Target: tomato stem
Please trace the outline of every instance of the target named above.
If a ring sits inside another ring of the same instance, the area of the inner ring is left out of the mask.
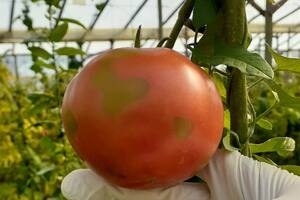
[[[247,29],[245,18],[246,14],[245,9],[245,0],[223,0],[222,4],[222,8],[223,27],[222,34],[224,37],[225,42],[229,45],[243,45],[245,35],[247,35],[247,32],[245,32]]]
[[[241,144],[243,145],[242,150],[242,154],[249,155],[249,134],[248,129],[247,90],[247,81],[246,77],[242,72],[235,68],[231,68],[229,65],[231,73],[228,90],[227,97],[231,118],[231,130],[239,134]],[[224,0],[222,8],[224,24],[223,29],[224,39],[227,44],[231,46],[242,45],[247,48],[249,44],[247,39],[248,33],[245,8],[245,0]]]
[[[229,90],[227,96],[230,113],[231,119],[231,130],[239,134],[240,139],[241,144],[246,144],[249,138],[248,137],[248,131],[247,110],[247,101],[246,78],[244,74],[243,73],[236,69],[232,69],[231,74],[229,85]]]
[[[195,1],[196,0],[186,0],[185,2],[179,11],[178,17],[176,22],[170,34],[169,38],[170,38],[166,43],[165,47],[168,48],[172,49],[181,30],[186,20],[189,19],[189,18],[194,7]]]

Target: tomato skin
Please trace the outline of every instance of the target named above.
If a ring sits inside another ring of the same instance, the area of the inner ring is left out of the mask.
[[[175,51],[163,48],[147,49],[122,48],[110,50],[92,59],[70,83],[65,93],[62,109],[62,118],[68,138],[73,147],[79,155],[91,168],[110,182],[126,188],[144,189],[169,186],[184,181],[192,176],[207,163],[216,150],[221,139],[223,127],[223,107],[221,99],[213,82],[204,71],[195,65],[188,59]]]

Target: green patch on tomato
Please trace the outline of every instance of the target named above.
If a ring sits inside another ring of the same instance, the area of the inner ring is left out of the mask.
[[[193,123],[189,120],[185,118],[181,117],[175,117],[173,123],[173,131],[174,131],[176,136],[181,139],[185,139],[187,138],[191,135],[193,128]]]
[[[145,79],[136,77],[125,80],[119,79],[114,71],[111,66],[111,61],[106,61],[100,68],[98,72],[95,75],[93,81],[94,85],[101,90],[102,98],[103,112],[108,115],[114,116],[125,110],[128,106],[137,101],[146,95],[149,89],[149,84]]]

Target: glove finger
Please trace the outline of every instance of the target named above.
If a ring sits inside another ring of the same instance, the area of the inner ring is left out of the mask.
[[[65,197],[70,200],[105,200],[109,199],[128,200],[170,200],[199,200],[199,198],[205,200],[209,200],[209,194],[207,186],[205,184],[187,183],[178,184],[178,185],[162,189],[162,188],[146,190],[138,190],[128,189],[111,185],[101,177],[96,174],[92,171],[88,169],[79,169],[81,170],[76,170],[67,175],[64,179],[61,186],[62,192]]]
[[[217,199],[227,200],[238,199],[243,199],[247,200],[258,199],[269,200],[277,198],[281,200],[290,199],[288,200],[299,199],[300,178],[276,167],[265,163],[256,161],[251,158],[242,155],[238,152],[217,151],[209,163],[199,174],[200,177],[206,181],[210,189],[211,197],[212,200]]]
[[[183,183],[178,185],[162,189],[160,188],[156,189],[144,190],[136,190],[117,187],[112,187],[111,194],[113,194],[114,199],[123,200],[166,200],[209,200],[209,195],[208,188],[205,184],[187,183]],[[98,190],[89,200],[109,199],[109,194],[104,194],[102,190]]]
[[[238,170],[236,168],[237,158],[239,157],[239,153],[235,152],[229,152],[218,150],[209,162],[210,163],[197,174],[202,179],[207,183],[210,190],[211,195],[211,199],[215,200],[220,199],[225,200],[240,199],[244,199],[242,192],[239,188],[241,183],[236,180],[238,179],[236,174]]]
[[[88,200],[95,192],[99,191],[103,191],[103,193],[107,193],[109,189],[107,186],[108,185],[104,179],[93,172],[92,170],[88,169],[79,169],[73,171],[64,178],[62,183],[61,186],[62,193],[67,199],[72,200]]]

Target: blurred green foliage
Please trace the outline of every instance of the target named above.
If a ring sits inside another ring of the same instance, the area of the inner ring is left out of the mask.
[[[276,106],[266,117],[272,124],[272,130],[267,130],[260,127],[256,125],[256,130],[254,134],[251,139],[251,143],[261,143],[271,138],[278,137],[290,137],[294,139],[296,143],[295,151],[286,157],[281,157],[276,153],[267,153],[261,154],[265,157],[272,159],[276,164],[281,165],[300,165],[300,110],[295,109],[286,107]],[[274,103],[274,99],[273,95],[270,90],[266,84],[262,83],[262,84],[257,85],[255,89],[251,89],[250,92],[251,97],[254,101],[255,109],[258,114],[262,113],[270,107]],[[286,72],[280,72],[275,79],[281,83],[281,87],[291,96],[300,97],[300,79],[299,75]]]
[[[60,1],[47,1],[43,2],[48,6],[47,12],[45,16],[49,23],[49,28],[41,30],[34,27],[29,14],[30,13],[28,1],[24,1],[24,5],[23,14],[19,18],[29,30],[35,32],[36,38],[32,38],[24,42],[31,53],[33,63],[30,69],[35,73],[35,77],[23,77],[13,76],[8,70],[7,66],[4,65],[0,56],[0,173],[0,200],[25,200],[64,199],[60,191],[60,187],[63,177],[71,171],[83,167],[83,163],[74,152],[67,139],[64,134],[60,117],[60,108],[65,88],[72,77],[77,73],[78,69],[81,65],[80,58],[85,54],[80,48],[68,47],[58,48],[55,43],[62,40],[68,29],[68,23],[81,24],[75,20],[67,19],[60,20],[54,17],[61,9]],[[35,41],[41,41],[48,42],[51,46],[51,51],[44,49]],[[67,56],[69,67],[63,67],[59,61],[58,57]],[[39,1],[31,1],[34,3]]]
[[[83,164],[76,155],[62,132],[61,123],[59,116],[59,107],[52,102],[63,95],[55,96],[56,88],[63,92],[66,85],[75,72],[71,70],[62,72],[58,74],[60,81],[56,82],[50,78],[44,83],[46,79],[41,76],[31,79],[22,79],[18,81],[9,72],[6,66],[1,63],[0,66],[0,162],[0,199],[15,200],[63,199],[60,190],[60,185],[63,178],[66,174],[75,169],[83,167]]]

